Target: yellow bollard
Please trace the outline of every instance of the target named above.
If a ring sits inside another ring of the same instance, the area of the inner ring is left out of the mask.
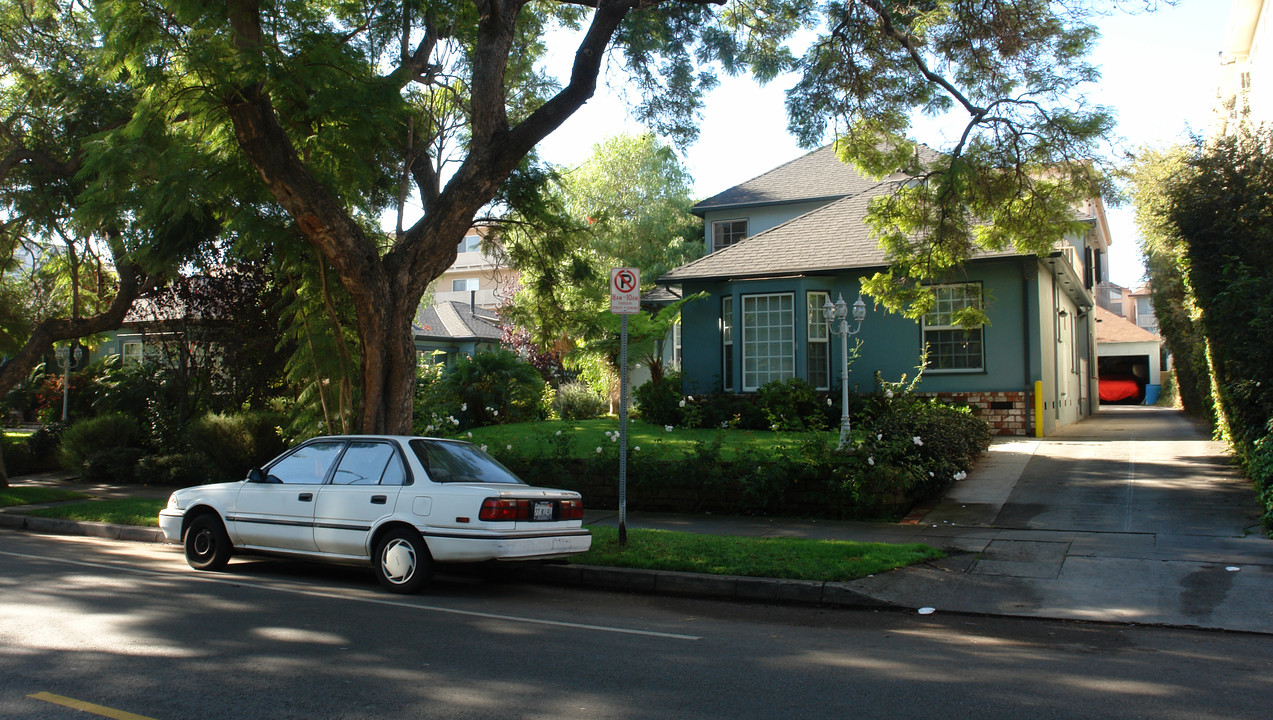
[[[1039,438],[1043,437],[1043,415],[1044,409],[1042,391],[1042,381],[1035,381],[1034,386],[1035,436]]]

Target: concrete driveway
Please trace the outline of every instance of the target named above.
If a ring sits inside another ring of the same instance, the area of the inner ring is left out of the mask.
[[[956,485],[915,527],[915,539],[964,551],[940,563],[858,581],[858,589],[885,601],[963,611],[1217,628],[1273,633],[1273,543],[1264,536],[1259,523],[1260,511],[1250,484],[1233,468],[1222,444],[1209,439],[1201,428],[1177,411],[1160,408],[1115,406],[1042,440],[1004,439],[997,442],[969,479]]]

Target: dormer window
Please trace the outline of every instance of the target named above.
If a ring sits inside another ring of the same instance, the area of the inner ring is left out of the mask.
[[[748,231],[748,219],[737,219],[733,220],[717,221],[712,223],[713,237],[712,251],[716,252],[738,242],[747,237]]]

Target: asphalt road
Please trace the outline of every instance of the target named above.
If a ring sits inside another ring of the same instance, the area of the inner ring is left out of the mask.
[[[1266,718],[1273,684],[1273,642],[1267,636],[1007,618],[781,607],[602,593],[445,576],[425,595],[402,597],[382,593],[368,571],[272,560],[234,561],[225,574],[190,571],[178,553],[160,546],[0,532],[0,718],[91,718],[57,702],[93,703],[93,712],[159,718],[849,718]]]

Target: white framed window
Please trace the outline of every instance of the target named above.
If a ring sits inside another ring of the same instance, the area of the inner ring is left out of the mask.
[[[955,323],[954,316],[957,311],[971,307],[981,307],[981,287],[979,283],[964,283],[937,286],[933,288],[936,298],[934,308],[923,317],[923,342],[927,349],[927,370],[932,372],[984,371],[983,327],[965,328]]]
[[[822,307],[829,299],[829,293],[821,291],[811,291],[806,293],[807,303],[807,367],[807,382],[817,390],[828,390],[830,386],[829,328]]]
[[[143,344],[140,342],[123,342],[121,345],[121,358],[124,363],[141,364],[143,357]]]
[[[748,219],[735,219],[734,220],[716,221],[712,224],[713,237],[712,248],[713,252],[723,249],[738,242],[747,237],[748,231]]]
[[[479,278],[465,278],[463,279],[456,279],[452,280],[452,292],[458,292],[475,291],[479,290]]]
[[[466,252],[480,252],[481,237],[475,234],[466,236],[457,246],[457,252],[463,253]]]
[[[672,326],[672,367],[678,370],[681,368],[682,356],[682,327],[679,321]]]
[[[742,297],[742,377],[743,391],[754,391],[768,382],[788,379],[795,376],[794,308],[794,296],[790,293],[778,294],[750,295]]]
[[[721,327],[722,349],[722,377],[723,389],[727,392],[734,392],[733,373],[733,327],[734,323],[733,314],[733,296],[724,296],[721,300]]]

